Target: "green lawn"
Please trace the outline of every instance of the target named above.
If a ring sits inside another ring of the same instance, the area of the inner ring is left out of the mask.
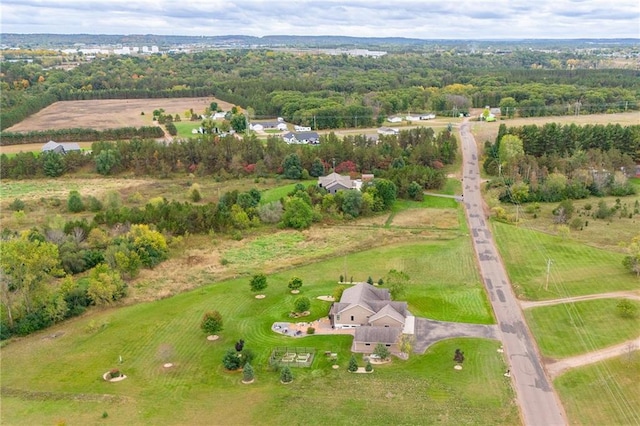
[[[210,285],[160,301],[93,312],[24,339],[11,342],[2,351],[3,408],[0,420],[2,424],[92,424],[109,421],[119,424],[210,424],[223,419],[225,424],[299,424],[301,419],[310,424],[434,424],[438,423],[511,424],[519,422],[512,389],[502,375],[505,367],[502,357],[496,352],[499,342],[471,339],[455,339],[433,346],[425,355],[412,357],[408,362],[396,360],[390,365],[377,367],[373,375],[353,375],[346,372],[351,342],[350,336],[312,336],[297,340],[270,332],[273,321],[286,321],[295,297],[286,288],[287,279],[296,274],[304,280],[302,294],[312,298],[311,320],[326,316],[330,305],[315,298],[332,292],[346,266],[349,274],[364,280],[369,274],[377,278],[392,268],[406,270],[412,279],[406,297],[413,313],[432,313],[440,319],[492,321],[476,272],[460,272],[473,263],[467,238],[421,244],[407,244],[361,252],[270,276],[265,300],[256,300],[249,291],[247,277]],[[340,369],[335,372],[321,354],[310,369],[294,369],[295,381],[291,386],[279,385],[277,373],[267,371],[266,362],[273,346],[312,345],[322,354],[326,349],[339,354]],[[226,372],[220,363],[225,350],[241,337],[255,354],[256,383],[249,386],[240,384],[241,374]],[[219,309],[225,322],[220,341],[207,342],[198,326],[203,311]],[[117,366],[130,377],[121,383],[106,383],[99,376]],[[463,348],[467,357],[463,371],[453,370],[452,355],[457,347]],[[371,410],[371,400],[385,400],[376,410]],[[176,366],[169,370],[163,369],[162,364],[170,360]],[[65,333],[55,338],[45,338],[59,332]],[[100,419],[106,410],[109,419]]]
[[[283,180],[284,185],[279,186],[262,192],[261,203],[264,204],[274,201],[279,200],[286,197],[288,193],[292,192],[297,184],[302,184],[306,187],[311,184],[315,184],[318,182],[317,179],[312,179],[308,180],[303,180],[297,181],[293,183],[286,183],[292,181],[288,180]]]
[[[555,387],[562,401],[571,424],[594,425],[625,425],[640,424],[640,392],[638,392],[638,379],[640,375],[640,355],[636,347],[636,352],[569,371],[555,380]]]
[[[193,134],[192,131],[194,129],[199,129],[202,124],[202,120],[195,121],[182,121],[173,123],[178,131],[177,138],[189,138],[198,136],[197,134]]]
[[[540,300],[624,290],[632,290],[640,288],[640,283],[636,277],[625,269],[622,263],[624,254],[591,247],[571,240],[497,222],[493,222],[492,227],[495,239],[518,297],[528,300]],[[552,260],[549,277],[549,286],[545,291],[548,259]]]
[[[623,342],[637,337],[640,333],[640,318],[628,319],[620,317],[616,308],[618,299],[598,299],[558,305],[539,307],[525,310],[525,314],[532,333],[536,337],[541,353],[545,356],[556,358],[562,358],[585,353]],[[630,301],[639,308],[640,302]]]

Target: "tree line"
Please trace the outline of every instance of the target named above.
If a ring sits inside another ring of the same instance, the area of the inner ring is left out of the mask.
[[[98,130],[86,128],[73,128],[53,130],[21,132],[0,132],[0,146],[5,146],[32,143],[45,143],[51,140],[70,142],[89,142],[105,140],[131,139],[134,138],[164,138],[164,131],[159,126],[144,126],[139,128],[133,127],[127,127],[110,129]]]
[[[356,57],[313,54],[296,55],[283,52],[248,50],[227,50],[145,57],[109,57],[102,60],[82,64],[72,70],[44,69],[37,64],[7,63],[0,78],[0,124],[3,130],[53,102],[61,100],[168,97],[181,96],[215,96],[254,112],[257,117],[287,116],[296,124],[311,124],[314,114],[318,128],[363,125],[379,116],[398,113],[434,111],[443,114],[462,112],[470,107],[503,106],[505,114],[542,115],[634,110],[638,108],[638,94],[640,71],[621,69],[557,69],[552,56],[520,50],[504,55],[488,57],[480,54],[451,55],[439,52],[419,53],[406,52],[390,53],[379,58]],[[328,117],[341,117],[343,122],[331,122]],[[328,118],[318,124],[317,116]]]
[[[334,167],[340,172],[371,173],[379,175],[391,168],[400,169],[405,166],[428,167],[438,171],[445,165],[453,162],[457,152],[457,139],[451,131],[445,130],[437,134],[430,128],[416,128],[402,131],[397,135],[380,135],[378,143],[363,135],[338,137],[333,133],[321,136],[319,145],[289,145],[277,136],[269,137],[265,144],[254,135],[246,135],[240,139],[230,135],[222,137],[207,134],[169,144],[160,143],[154,140],[134,138],[130,141],[94,142],[90,155],[72,152],[65,154],[50,153],[38,155],[31,152],[17,154],[11,157],[4,154],[0,157],[3,166],[0,170],[0,177],[17,179],[41,176],[55,177],[89,166],[102,175],[113,175],[125,172],[160,177],[167,177],[174,173],[191,173],[198,176],[218,175],[221,179],[245,176],[263,176],[283,174],[285,158],[294,153],[300,160],[300,175],[295,178],[309,176],[316,177],[324,174]],[[435,188],[437,184],[424,177],[425,187]],[[439,179],[438,174],[429,172]]]

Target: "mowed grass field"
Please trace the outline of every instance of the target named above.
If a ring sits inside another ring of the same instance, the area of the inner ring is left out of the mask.
[[[638,379],[640,375],[640,353],[636,351],[588,366],[577,368],[562,375],[554,381],[554,385],[562,400],[568,416],[572,424],[593,425],[633,425],[640,424],[640,392],[638,392]]]
[[[351,336],[311,336],[301,339],[288,338],[269,331],[274,321],[289,321],[288,314],[297,296],[290,295],[285,283],[295,274],[303,279],[302,295],[312,298],[310,321],[326,316],[330,305],[316,296],[331,294],[344,267],[355,277],[381,276],[391,267],[405,270],[412,278],[406,297],[414,314],[429,313],[447,320],[492,320],[476,274],[464,272],[463,258],[471,251],[467,238],[421,244],[398,245],[365,251],[272,275],[263,300],[255,299],[249,290],[248,277],[211,284],[187,293],[154,302],[95,312],[4,346],[1,381],[3,394],[2,424],[93,424],[107,421],[119,424],[301,424],[437,424],[515,424],[519,421],[510,382],[502,376],[505,368],[498,342],[458,338],[435,345],[424,355],[378,367],[372,375],[347,374]],[[278,374],[267,370],[266,363],[273,346],[313,346],[319,354],[311,369],[294,369],[295,382],[285,387],[278,382]],[[221,364],[223,353],[241,337],[255,354],[256,384],[242,386],[240,373],[225,371]],[[226,322],[219,341],[208,342],[198,325],[204,310],[218,309]],[[120,383],[105,383],[100,375],[117,366],[129,377]],[[452,354],[457,347],[464,347],[466,358],[463,371],[453,370]],[[331,369],[323,351],[338,352],[340,370]],[[176,364],[171,370],[162,368],[164,361]],[[384,400],[374,411],[370,405],[375,400]],[[106,410],[109,420],[100,419]]]
[[[588,246],[572,240],[494,221],[492,225],[493,233],[516,293],[521,298],[527,300],[542,300],[627,290],[636,290],[640,288],[640,280],[622,265],[624,254]],[[551,262],[548,285],[547,284],[547,263],[550,258]]]
[[[598,299],[529,309],[524,312],[532,333],[536,338],[541,352],[544,356],[557,359],[586,353],[624,342],[636,338],[640,335],[640,318],[624,318],[620,317],[617,309],[618,299]],[[640,301],[630,300],[637,310],[640,310]]]

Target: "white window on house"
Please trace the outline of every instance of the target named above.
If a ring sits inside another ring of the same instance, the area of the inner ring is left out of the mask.
[[[340,315],[336,315],[336,320],[339,321],[340,319]]]

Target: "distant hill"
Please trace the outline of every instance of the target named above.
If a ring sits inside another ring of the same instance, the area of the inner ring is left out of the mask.
[[[640,39],[547,39],[497,40],[455,40],[388,37],[311,36],[285,35],[272,35],[260,37],[241,35],[207,36],[185,36],[144,34],[122,35],[90,34],[28,34],[2,33],[0,36],[2,47],[41,48],[58,48],[124,45],[154,45],[164,48],[182,45],[194,45],[232,47],[302,47],[315,48],[350,47],[391,47],[464,46],[473,45],[480,48],[494,46],[502,48],[520,46],[547,48],[569,47],[580,48],[611,47],[638,44]]]

